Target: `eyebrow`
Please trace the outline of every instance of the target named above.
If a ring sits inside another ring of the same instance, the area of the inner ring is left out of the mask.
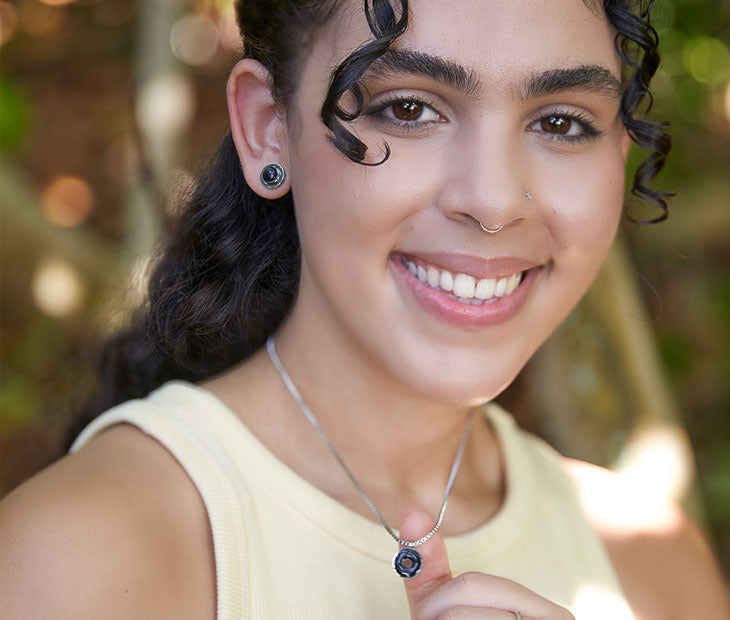
[[[401,48],[389,48],[379,57],[372,62],[364,77],[373,76],[394,76],[409,74],[425,77],[438,82],[470,97],[476,97],[481,91],[482,85],[474,69],[468,69],[453,61],[425,53]]]
[[[451,88],[470,98],[476,98],[485,88],[474,69],[467,68],[453,61],[426,53],[400,48],[390,48],[372,63],[363,77],[396,77],[400,75],[416,75],[435,81]],[[524,101],[568,90],[585,89],[605,95],[612,99],[619,98],[623,91],[622,83],[604,66],[584,64],[576,67],[551,69],[527,76],[517,94],[520,101]]]
[[[598,65],[581,65],[577,67],[553,69],[527,76],[519,93],[520,100],[526,100],[540,97],[566,90],[579,89],[585,89],[606,95],[613,100],[620,97],[623,91],[623,87],[620,81],[605,67]]]

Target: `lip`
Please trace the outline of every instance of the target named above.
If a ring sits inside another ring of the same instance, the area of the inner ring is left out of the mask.
[[[476,306],[457,301],[421,282],[413,276],[400,259],[405,253],[393,253],[390,258],[390,264],[396,276],[422,307],[433,316],[456,326],[476,328],[498,325],[506,322],[518,313],[528,296],[542,266],[518,257],[503,257],[492,261],[456,255],[450,255],[418,254],[406,254],[446,268],[446,263],[454,266],[458,264],[463,267],[454,270],[468,273],[482,277],[498,277],[522,271],[525,272],[522,281],[512,294],[498,298],[494,302]],[[440,256],[439,260],[432,259]]]

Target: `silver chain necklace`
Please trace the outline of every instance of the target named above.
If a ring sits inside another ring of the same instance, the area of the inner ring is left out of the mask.
[[[422,556],[414,548],[428,541],[438,530],[442,523],[450,494],[459,466],[472,423],[473,415],[469,414],[457,451],[451,470],[437,521],[433,528],[424,536],[414,541],[409,541],[401,539],[385,520],[372,501],[358,482],[322,429],[314,415],[304,401],[296,386],[285,369],[276,352],[273,335],[267,339],[266,345],[269,356],[275,368],[294,399],[356,488],[370,509],[393,539],[404,548],[399,550],[393,558],[392,565],[396,573],[403,578],[412,578],[419,574],[423,566]]]

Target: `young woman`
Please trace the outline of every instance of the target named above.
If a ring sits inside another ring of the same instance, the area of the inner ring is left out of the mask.
[[[663,207],[662,195],[646,186],[662,165],[670,144],[659,126],[642,118],[641,106],[659,59],[648,7],[629,0],[462,0],[275,2],[244,0],[238,7],[245,49],[227,84],[231,132],[196,189],[151,279],[149,299],[127,330],[109,343],[100,365],[102,383],[85,420],[127,400],[94,420],[74,443],[71,454],[12,492],[1,507],[2,613],[5,618],[413,618],[717,620],[730,618],[722,583],[705,542],[677,507],[667,506],[663,531],[616,526],[580,502],[582,489],[617,491],[611,473],[557,456],[545,443],[519,430],[504,411],[490,404],[579,300],[606,257],[622,213],[625,163],[631,138],[653,152],[634,179],[634,191]]]

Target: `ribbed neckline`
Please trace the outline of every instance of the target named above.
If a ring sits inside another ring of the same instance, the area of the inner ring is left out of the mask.
[[[196,409],[196,403],[206,409],[205,423],[207,432],[214,433],[225,446],[230,458],[234,459],[245,478],[253,478],[268,492],[277,496],[279,500],[334,538],[366,555],[388,564],[398,547],[381,524],[354,512],[325,493],[298,474],[271,452],[230,408],[209,390],[190,382],[175,380],[163,385],[151,395],[152,399],[170,397],[185,409]],[[452,566],[467,565],[479,558],[483,561],[491,556],[496,557],[521,534],[530,515],[535,513],[531,507],[535,497],[534,477],[519,429],[510,415],[495,403],[488,403],[482,408],[495,431],[506,464],[507,490],[505,500],[496,514],[483,524],[470,532],[445,538]]]

